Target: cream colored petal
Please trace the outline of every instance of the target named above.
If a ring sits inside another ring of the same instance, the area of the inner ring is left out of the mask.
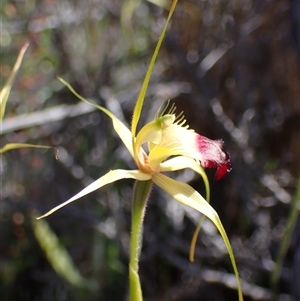
[[[204,182],[206,191],[206,201],[210,202],[209,201],[210,197],[210,191],[208,179],[206,174],[203,168],[193,159],[189,157],[182,156],[178,156],[170,159],[160,164],[160,171],[162,172],[175,171],[187,168],[191,169],[197,173],[201,176]]]
[[[166,115],[159,117],[143,126],[141,130],[139,132],[136,137],[135,146],[136,148],[140,148],[145,142],[149,142],[151,143],[158,144],[161,142],[162,138],[162,134],[164,129],[172,125],[175,119],[175,115],[173,114],[166,114]]]
[[[159,170],[161,162],[163,161],[169,157],[173,156],[178,155],[177,152],[175,154],[173,149],[157,146],[156,146],[149,152],[148,159],[148,164],[153,171],[155,171]]]
[[[138,133],[134,142],[134,156],[136,161],[138,161],[143,164],[144,153],[142,149],[142,145],[146,142],[150,141],[153,142],[158,143],[160,142],[162,137],[162,133],[161,129],[156,121],[152,121],[152,122],[147,123]],[[142,152],[143,154],[140,153]]]
[[[198,134],[191,130],[186,127],[177,124],[173,124],[165,129],[164,128],[161,142],[157,145],[151,148],[148,159],[148,163],[151,168],[153,167],[153,170],[156,170],[158,165],[166,159],[171,156],[187,156],[198,160],[202,158],[197,148],[197,138]]]
[[[205,176],[206,175],[204,169],[193,159],[189,157],[183,156],[179,156],[167,160],[164,162],[160,164],[161,170],[162,172],[175,171],[187,168],[189,168],[200,174],[201,176]]]
[[[240,301],[243,300],[242,291],[237,268],[231,245],[228,238],[225,230],[223,226],[217,213],[203,197],[195,190],[190,186],[184,183],[179,182],[161,174],[156,174],[152,177],[152,181],[173,197],[175,199],[181,203],[192,208],[193,208],[203,214],[212,221],[219,231],[226,246],[233,268],[237,280],[239,299]]]
[[[114,128],[117,133],[124,144],[125,146],[128,150],[132,157],[134,157],[133,153],[132,136],[130,131],[120,120],[107,110],[101,110],[104,112],[112,119],[113,125]],[[99,107],[98,107],[99,109],[101,108]]]
[[[137,170],[112,170],[92,183],[77,194],[65,202],[57,206],[45,214],[37,218],[40,219],[46,217],[65,206],[78,199],[104,186],[110,183],[123,179],[131,178],[134,179],[141,181],[145,181],[151,179],[151,175],[149,174],[142,173],[141,171]]]
[[[188,126],[185,126],[175,123],[170,126],[164,129],[163,134],[163,138],[159,146],[162,147],[173,149],[174,153],[177,153],[177,155],[187,155],[194,158],[198,159],[198,155],[199,151],[197,145],[197,138],[198,134],[193,130],[188,128]]]
[[[89,104],[97,108],[103,112],[109,117],[111,118],[113,125],[114,128],[117,133],[124,144],[125,146],[128,150],[132,157],[134,157],[132,141],[132,135],[129,129],[114,115],[108,110],[105,108],[89,101],[77,93],[70,84],[61,78],[58,78],[74,95],[84,102]]]
[[[161,171],[163,172],[181,170],[179,169],[189,168],[196,172],[197,173],[202,177],[205,187],[206,195],[206,201],[210,203],[210,188],[208,179],[206,174],[203,168],[193,159],[188,157],[180,156],[179,157],[175,157],[164,162],[160,165],[161,167]],[[197,240],[201,227],[202,224],[205,218],[203,215],[197,226],[192,239],[190,250],[190,261],[193,262],[194,260],[194,253]]]
[[[157,173],[153,175],[152,180],[156,184],[177,200],[183,204],[195,209],[206,216],[214,222],[218,224],[219,217],[215,210],[211,206],[197,191],[190,186],[188,184],[176,181],[162,174]]]

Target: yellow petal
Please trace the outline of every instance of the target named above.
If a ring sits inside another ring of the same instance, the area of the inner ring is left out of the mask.
[[[172,4],[170,8],[169,14],[158,41],[152,57],[149,66],[147,70],[146,75],[144,80],[139,94],[136,103],[133,114],[131,130],[132,134],[132,141],[134,141],[134,137],[135,138],[137,125],[140,117],[143,104],[146,93],[150,79],[156,59],[158,55],[161,45],[165,35],[168,24],[175,9],[177,2],[177,0],[173,0]]]
[[[103,107],[93,103],[78,94],[70,84],[61,78],[59,77],[58,79],[77,97],[84,102],[89,104],[97,108],[103,112],[109,117],[110,117],[113,123],[113,127],[128,150],[132,157],[134,157],[132,142],[132,136],[130,130],[113,114],[110,111]]]
[[[0,95],[0,120],[2,120],[4,115],[7,101],[12,86],[16,75],[21,65],[25,52],[29,45],[28,41],[22,48],[17,58],[16,62],[10,75],[7,81],[2,89],[1,88]]]
[[[210,219],[215,223],[219,218],[217,213],[201,195],[194,189],[190,186],[188,184],[176,181],[162,174],[157,173],[153,175],[152,179],[154,183],[161,187],[164,190],[180,202],[186,205],[195,209],[206,216]]]
[[[206,174],[204,170],[194,159],[187,157],[182,156],[178,156],[170,159],[160,164],[161,170],[162,172],[173,171],[175,171],[186,168],[189,168],[193,170],[197,173],[200,174],[204,182],[206,193],[206,201],[210,203],[210,188],[208,179]],[[203,222],[205,218],[203,215],[199,222],[193,235],[190,248],[190,253],[189,258],[192,263],[194,260],[194,256],[195,248],[198,236]]]
[[[163,116],[162,116],[148,123],[144,126],[142,128],[139,132],[135,140],[134,145],[134,150],[135,158],[138,159],[140,149],[144,143],[148,142],[148,143],[156,145],[160,143],[161,143],[163,129],[173,124],[173,123],[175,119],[175,115],[168,114]]]
[[[160,143],[160,142],[162,138],[162,131],[159,125],[156,120],[153,121],[148,123],[144,126],[142,128],[139,132],[137,136],[134,145],[135,143],[134,149],[137,150],[146,142],[151,142],[156,144]]]
[[[209,203],[209,184],[206,173],[205,172],[203,168],[193,159],[189,157],[183,156],[179,156],[177,157],[171,158],[160,164],[160,168],[161,172],[175,171],[187,168],[191,169],[200,175],[203,179],[205,185],[207,196],[206,195],[206,199]]]
[[[159,167],[162,161],[163,161],[167,158],[173,156],[178,155],[179,154],[175,153],[174,152],[172,149],[158,146],[156,146],[149,152],[148,159],[148,164],[153,171],[159,170]]]
[[[167,114],[152,121],[148,123],[144,126],[142,128],[137,135],[135,144],[138,149],[142,144],[146,142],[150,142],[155,144],[159,144],[161,142],[162,138],[162,130],[167,127],[173,124],[173,123],[175,119],[175,115]]]
[[[78,199],[104,186],[108,184],[119,180],[122,179],[132,178],[141,181],[145,181],[151,179],[151,175],[140,172],[142,171],[136,170],[112,170],[92,183],[77,194],[65,202],[57,206],[43,215],[36,219],[40,219],[48,216],[65,206]]]
[[[243,299],[240,281],[238,272],[235,260],[231,246],[225,230],[223,226],[217,213],[203,197],[195,190],[190,186],[184,183],[179,182],[165,176],[161,174],[156,174],[152,177],[152,181],[173,197],[175,199],[181,203],[195,209],[196,210],[203,214],[211,220],[217,228],[220,233],[225,244],[231,261],[236,278],[237,282],[238,288],[239,301],[242,301]]]
[[[157,145],[151,148],[149,155],[148,162],[150,167],[155,169],[160,163],[166,159],[171,156],[187,156],[199,160],[201,156],[197,148],[197,136],[199,135],[192,130],[180,125],[175,123],[168,127],[163,130],[163,136],[161,142]]]

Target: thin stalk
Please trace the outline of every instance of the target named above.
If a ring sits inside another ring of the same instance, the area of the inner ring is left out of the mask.
[[[300,193],[300,181],[299,179],[297,189],[293,200],[291,206],[290,212],[287,221],[287,225],[285,230],[277,257],[275,261],[275,266],[271,275],[271,282],[274,300],[278,300],[278,291],[277,291],[280,274],[284,261],[291,239],[293,230],[294,230],[297,219],[299,215]]]
[[[148,198],[149,197],[152,185],[152,181],[137,181],[134,187],[133,199],[132,214],[131,234],[130,253],[129,271],[130,291],[130,301],[141,301],[143,300],[141,287],[138,273],[139,267],[139,258],[140,252],[142,245],[142,239],[143,221]]]

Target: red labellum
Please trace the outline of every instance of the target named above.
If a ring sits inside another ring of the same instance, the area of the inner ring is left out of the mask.
[[[201,165],[206,168],[218,168],[215,176],[215,180],[219,180],[229,172],[231,171],[230,155],[227,152],[223,151],[224,143],[222,140],[211,140],[201,135],[197,135],[197,147],[199,152]]]

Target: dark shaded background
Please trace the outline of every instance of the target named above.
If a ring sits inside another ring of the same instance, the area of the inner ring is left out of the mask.
[[[59,149],[59,160],[49,151],[22,149],[5,153],[1,159],[1,300],[29,301],[34,300],[126,300],[128,291],[127,269],[132,181],[122,181],[108,186],[61,210],[45,220],[72,258],[76,267],[85,278],[96,280],[97,288],[89,291],[72,285],[54,271],[33,233],[32,215],[45,212],[73,195],[109,170],[117,168],[134,168],[134,164],[112,129],[110,120],[103,114],[81,104],[55,77],[60,76],[69,81],[81,94],[108,108],[129,124],[134,103],[167,12],[144,0],[133,12],[131,23],[120,23],[120,16],[128,7],[128,2],[115,0],[61,1],[3,1],[1,7],[1,83],[8,77],[19,50],[26,40],[31,42],[10,96],[5,120],[2,125],[1,143],[26,142],[51,145]],[[300,172],[300,0],[238,0],[220,1],[180,0],[175,13],[152,77],[146,100],[143,121],[151,119],[162,102],[169,98],[175,102],[179,111],[184,110],[187,121],[196,131],[212,139],[223,139],[231,155],[233,171],[218,183],[213,181],[214,171],[208,170],[212,193],[212,205],[218,212],[232,243],[243,283],[245,300],[300,301],[300,223],[295,227],[276,290],[278,295],[272,297],[270,279],[283,236]],[[237,300],[234,276],[223,242],[214,228],[208,221],[204,223],[197,247],[195,263],[188,262],[189,243],[200,215],[180,205],[155,188],[146,213],[140,271],[145,300],[204,301]],[[204,194],[202,181],[190,171],[173,174],[179,180],[186,181]]]

